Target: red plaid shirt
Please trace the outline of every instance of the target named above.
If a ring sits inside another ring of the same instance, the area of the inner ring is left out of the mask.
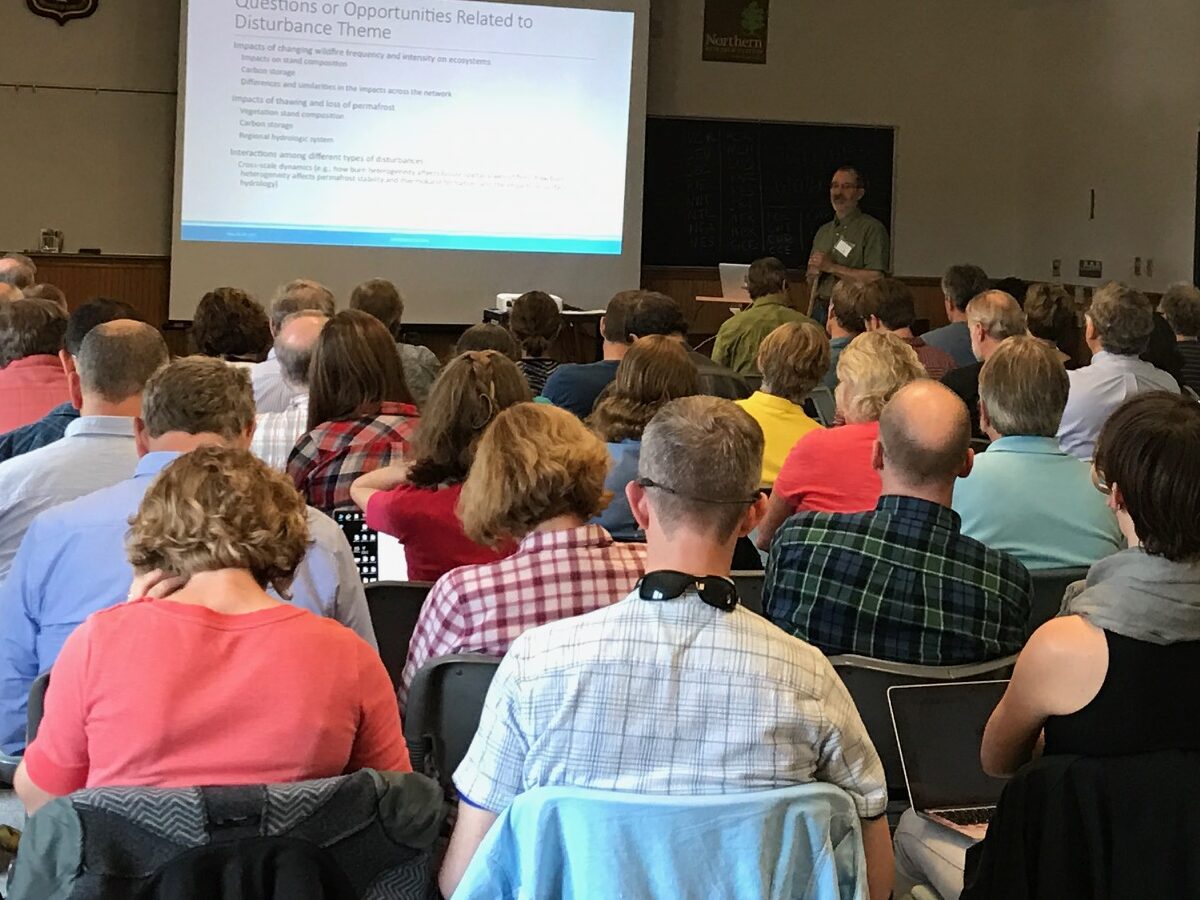
[[[408,452],[410,439],[418,424],[419,410],[411,404],[384,402],[378,415],[323,423],[298,440],[288,459],[287,471],[310,505],[325,512],[352,505],[349,490],[352,482],[360,475],[388,465],[394,459],[400,459]]]
[[[402,706],[416,672],[430,659],[454,653],[477,652],[499,657],[506,653],[512,641],[529,629],[546,623],[583,614],[624,599],[644,572],[645,544],[616,543],[601,526],[589,525],[576,528],[530,534],[520,543],[515,554],[497,562],[453,569],[436,582],[422,608],[409,649],[399,694]]]

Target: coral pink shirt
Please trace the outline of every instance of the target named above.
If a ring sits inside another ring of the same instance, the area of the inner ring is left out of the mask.
[[[0,370],[0,432],[7,432],[40,419],[53,408],[70,400],[67,379],[57,356],[41,354],[16,360]]]
[[[873,447],[879,432],[878,422],[869,422],[813,431],[801,438],[790,451],[774,484],[773,495],[781,496],[798,511],[843,512],[859,512],[874,509],[881,492],[880,476],[872,466]]]
[[[340,624],[286,604],[240,615],[224,615],[202,606],[143,598],[94,613],[70,635],[53,667],[43,722],[24,759],[29,777],[40,789],[58,795],[93,786],[154,786],[169,787],[290,782],[335,776],[367,767],[391,771],[411,771],[394,691],[380,658],[362,639]]]

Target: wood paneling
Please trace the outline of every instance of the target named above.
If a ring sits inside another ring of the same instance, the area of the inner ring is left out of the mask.
[[[60,254],[39,254],[32,256],[38,267],[37,281],[56,285],[66,293],[71,310],[93,297],[103,296],[124,301],[133,306],[146,322],[160,328],[166,323],[168,316],[170,261],[169,257]]]

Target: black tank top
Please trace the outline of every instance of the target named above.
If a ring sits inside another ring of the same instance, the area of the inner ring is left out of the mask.
[[[1109,656],[1108,668],[1102,688],[1089,704],[1073,714],[1049,717],[1045,724],[1045,753],[1096,756],[1127,755],[1169,749],[1200,750],[1200,641],[1160,645],[1132,639],[1105,630]]]

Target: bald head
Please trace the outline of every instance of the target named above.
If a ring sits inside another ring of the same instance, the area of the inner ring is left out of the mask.
[[[316,310],[307,310],[290,315],[284,320],[276,336],[275,349],[285,381],[296,387],[308,387],[308,374],[313,351],[322,330],[329,320],[328,316]]]
[[[30,258],[21,254],[7,254],[0,258],[0,282],[16,287],[19,291],[33,284],[36,274],[36,266]]]
[[[884,481],[884,493],[910,493],[912,488],[951,488],[956,478],[968,473],[971,427],[967,408],[959,397],[940,383],[924,378],[901,388],[886,405],[880,418],[879,442],[881,453],[876,461]]]

